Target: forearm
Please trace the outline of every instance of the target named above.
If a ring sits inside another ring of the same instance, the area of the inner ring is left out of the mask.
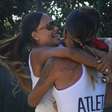
[[[41,100],[48,90],[50,85],[49,86],[50,83],[49,82],[45,82],[45,83],[39,86],[38,87],[38,83],[29,95],[28,98],[28,104],[33,107],[35,107],[39,104]]]
[[[78,63],[87,65],[87,66],[91,67],[96,68],[97,64],[97,61],[95,57],[91,55],[80,49],[75,48],[71,48],[63,47],[65,48],[61,48],[60,51],[60,57],[63,58],[67,58],[72,60]]]
[[[51,71],[53,68],[53,63],[51,63],[51,59],[49,59],[45,64],[41,72],[40,78],[38,82],[32,91],[29,95],[28,97],[28,101],[29,105],[32,105],[30,106],[35,107],[37,105],[38,105],[42,98],[46,93],[49,89],[50,88],[53,86],[55,79],[54,75]]]
[[[61,48],[57,47],[58,48],[54,48],[48,51],[47,53],[48,53],[46,57],[46,59],[52,56],[58,57],[61,58],[66,58],[72,60],[81,64],[84,64],[91,67],[96,67],[97,63],[96,58],[91,55],[80,49],[81,50],[74,48],[75,49],[65,47]]]
[[[90,67],[95,68],[96,68],[97,64],[97,61],[95,57],[91,55],[80,49],[74,49],[70,51],[71,53],[71,55],[70,55],[72,59],[73,60],[81,64],[84,64]],[[74,51],[75,51],[75,52],[74,53]]]
[[[54,48],[50,48],[43,51],[42,50],[42,54],[40,53],[41,54],[39,58],[41,58],[38,60],[42,60],[40,62],[42,63],[38,63],[36,64],[41,64],[41,65],[45,63],[45,62],[48,58],[53,57],[66,58],[79,63],[82,64],[84,64],[90,67],[96,67],[97,63],[96,58],[91,55],[80,49],[81,50],[74,48],[75,49],[71,48],[63,47],[64,48],[56,47]]]
[[[90,48],[93,53],[98,57],[100,58],[104,57],[107,53],[107,52],[99,50],[99,49],[94,48]]]

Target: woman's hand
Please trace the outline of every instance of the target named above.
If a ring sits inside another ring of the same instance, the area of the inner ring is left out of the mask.
[[[98,63],[97,70],[98,70],[104,74],[106,75],[104,77],[106,78],[107,82],[112,82],[112,52],[110,52],[97,61]]]
[[[97,69],[106,74],[109,73],[111,73],[112,71],[112,53],[109,53],[107,54],[97,61],[98,63]]]

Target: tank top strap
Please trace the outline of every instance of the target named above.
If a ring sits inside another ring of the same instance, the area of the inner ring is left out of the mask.
[[[37,77],[34,75],[31,63],[31,53],[33,52],[30,52],[29,57],[28,63],[29,65],[30,72],[32,83],[32,88],[34,88],[39,79],[39,77]]]

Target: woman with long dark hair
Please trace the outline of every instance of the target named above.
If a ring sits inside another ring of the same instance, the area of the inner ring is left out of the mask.
[[[97,106],[99,107],[94,109],[96,112],[99,108],[100,111],[104,110],[102,106],[104,102],[105,88],[105,83],[101,82],[103,75],[98,75],[101,77],[97,77],[97,72],[93,72],[94,70],[91,72],[93,73],[87,72],[88,69],[84,66],[80,66],[80,65],[76,63],[70,62],[64,59],[59,59],[55,58],[52,60],[53,59],[48,60],[40,77],[39,81],[34,89],[29,96],[29,100],[33,106],[37,105],[40,101],[44,94],[48,91],[50,87],[53,87],[53,92],[57,103],[58,109],[59,112],[68,112],[68,111],[72,112],[84,111],[88,110],[92,111],[92,107],[88,104],[92,104],[92,106],[98,105]],[[79,52],[82,48],[84,51],[88,52],[88,49],[86,49],[86,45],[88,40],[93,38],[96,34],[96,25],[92,19],[87,15],[78,11],[74,11],[68,16],[66,24],[65,37],[65,45],[70,48],[79,48]],[[93,100],[97,98],[98,97],[104,100],[99,100],[100,104],[101,102],[101,106],[95,103],[98,101],[92,103]],[[85,99],[82,98],[89,98],[88,96],[90,93],[91,102],[87,101],[85,104]],[[91,50],[89,53],[92,54]],[[79,92],[79,94],[76,93]]]
[[[40,12],[33,12],[35,13],[31,13],[25,16],[22,22],[21,27],[21,31],[20,46],[21,56],[25,56],[25,61],[27,61],[29,56],[29,66],[31,74],[32,84],[32,88],[35,88],[35,86],[39,79],[41,70],[44,66],[45,61],[50,57],[54,57],[52,56],[63,58],[67,58],[77,62],[84,63],[92,67],[96,67],[97,63],[95,58],[84,52],[83,51],[81,52],[76,49],[71,49],[63,47],[58,47],[58,46],[60,43],[58,32],[58,29],[51,18],[47,14]],[[34,105],[32,105],[36,107],[35,111],[40,112],[48,111],[54,112],[55,110],[53,106],[53,101],[51,92],[48,92],[44,97],[38,106]],[[29,49],[30,51],[28,51]],[[30,49],[31,47],[31,50]]]

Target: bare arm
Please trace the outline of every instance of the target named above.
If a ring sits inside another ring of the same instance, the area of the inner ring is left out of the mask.
[[[112,52],[111,51],[107,52],[102,51],[94,48],[90,48],[89,46],[89,49],[94,53],[92,54],[97,55],[95,56],[99,58],[98,63],[97,70],[101,70],[99,71],[101,72],[108,75],[109,72],[110,73],[112,70]],[[106,69],[108,69],[108,72],[107,71],[106,73]]]
[[[37,83],[35,87],[29,95],[28,98],[28,102],[30,106],[34,107],[38,105],[42,98],[46,93],[49,89],[50,88],[52,87],[54,82],[56,78],[54,74],[52,73],[53,65],[53,64],[50,59],[49,59],[45,65],[45,67],[44,67],[40,76],[39,82]]]
[[[40,66],[45,63],[46,60],[50,57],[55,57],[66,58],[72,60],[81,64],[84,64],[90,67],[96,67],[97,65],[97,61],[95,57],[91,55],[80,49],[74,48],[69,48],[65,47],[61,48],[59,47],[56,47],[52,48],[44,48],[37,50],[35,54],[36,54],[37,60],[37,65]]]
[[[96,56],[100,58],[104,57],[107,53],[108,52],[102,51],[101,50],[91,47],[87,46],[88,48],[88,50],[89,48],[91,52]]]

